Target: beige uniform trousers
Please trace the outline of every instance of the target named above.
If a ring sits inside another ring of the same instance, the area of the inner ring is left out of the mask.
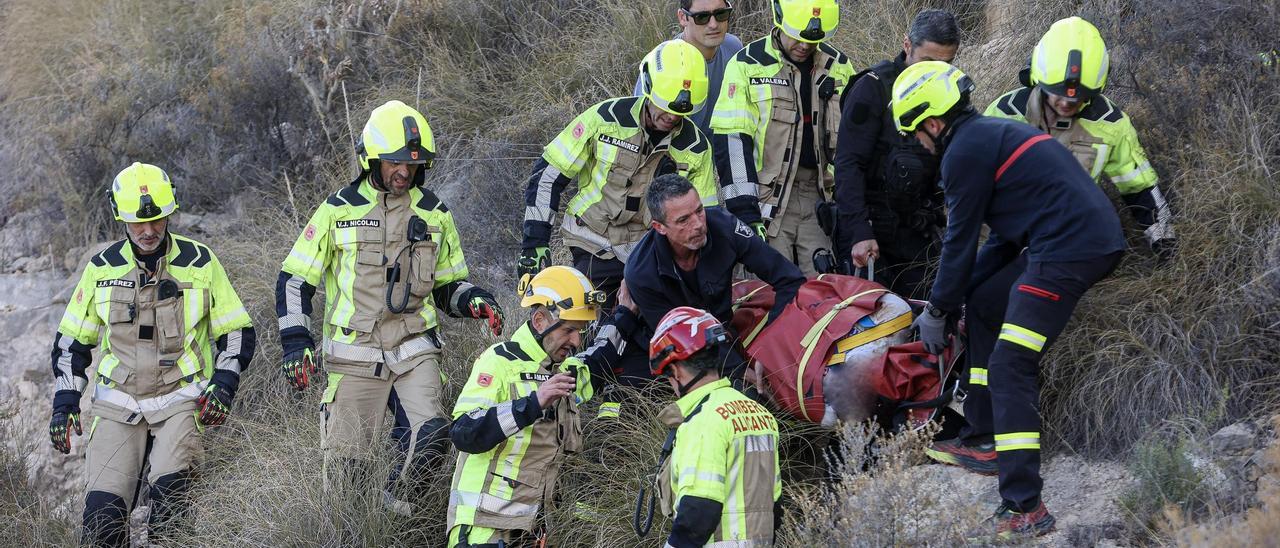
[[[442,393],[442,381],[437,352],[432,352],[410,358],[407,369],[397,366],[403,373],[390,372],[383,378],[331,373],[324,403],[321,410],[322,446],[327,458],[335,456],[354,459],[373,458],[380,454],[387,435],[387,428],[384,424],[389,397],[393,387],[412,428],[413,436],[405,463],[411,462],[420,426],[428,420],[445,416],[441,403]]]
[[[86,453],[88,491],[101,491],[120,496],[132,508],[143,468],[149,463],[150,469],[147,480],[152,483],[162,476],[193,468],[203,449],[201,438],[193,413],[179,413],[155,424],[148,424],[144,419],[133,425],[99,417],[95,418],[90,430]],[[150,454],[147,454],[148,437],[152,437]]]
[[[812,262],[813,253],[819,249],[830,249],[832,245],[830,240],[822,231],[816,216],[816,207],[820,199],[818,172],[812,169],[800,168],[792,184],[786,207],[782,217],[773,221],[780,224],[777,235],[769,239],[769,245],[798,266],[805,276],[810,277],[817,275]]]

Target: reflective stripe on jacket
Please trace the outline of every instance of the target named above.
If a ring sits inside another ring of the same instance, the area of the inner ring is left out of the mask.
[[[692,391],[676,402],[682,422],[677,427],[674,448],[665,468],[663,487],[670,490],[664,499],[671,501],[671,508],[679,509],[681,497],[694,496],[721,503],[722,507],[719,526],[706,546],[768,544],[774,537],[774,508],[782,489],[777,449],[779,436],[776,419],[764,407],[732,388],[727,379],[720,379]]]
[[[326,302],[324,333],[329,345],[358,350],[368,349],[364,354],[382,356],[421,336],[438,325],[436,307],[451,310],[460,303],[436,303],[432,289],[465,280],[469,272],[451,212],[431,191],[415,186],[399,197],[376,190],[366,178],[331,195],[318,207],[282,265],[283,275],[292,277],[277,288],[277,299],[286,305],[278,308],[280,330],[310,326],[309,308],[310,292],[324,278]],[[398,305],[407,290],[409,294],[403,312],[393,313],[387,306],[387,286],[395,278],[392,302]],[[366,365],[362,360],[332,359],[326,364],[352,368],[343,372],[356,373]],[[425,221],[425,240],[409,242],[410,225]]]
[[[563,223],[567,244],[600,256],[616,256],[625,262],[626,246],[638,240],[649,227],[650,218],[644,197],[652,178],[667,173],[677,173],[689,179],[707,207],[718,205],[719,199],[710,140],[692,123],[682,122],[656,143],[652,143],[642,123],[647,102],[643,97],[626,97],[606,100],[591,107],[577,117],[547,146],[530,179],[526,190],[525,248],[546,246],[550,238],[550,224],[559,205],[560,195],[569,181],[577,179],[577,192],[568,205]]]
[[[711,122],[716,144],[717,165],[725,202],[730,211],[748,223],[782,217],[789,189],[799,167],[803,137],[802,123],[809,121],[814,126],[814,145],[819,168],[823,175],[822,191],[829,200],[834,182],[830,167],[834,154],[841,116],[840,95],[856,71],[847,56],[829,44],[819,44],[812,55],[811,112],[802,112],[804,103],[800,96],[801,70],[786,59],[779,47],[776,32],[745,45],[729,63]]]
[[[460,449],[451,486],[447,529],[459,524],[505,530],[533,530],[536,516],[552,502],[557,477],[566,455],[581,450],[581,427],[578,404],[590,397],[590,375],[585,365],[572,358],[563,364],[552,364],[527,322],[514,335],[510,341],[491,346],[478,358],[452,412],[455,422],[450,434]],[[577,371],[578,389],[574,395],[559,400],[549,409],[538,409],[535,392],[541,383],[567,367]],[[482,437],[492,448],[482,452],[466,452]],[[460,439],[460,422],[467,422],[465,439]]]
[[[134,423],[145,418],[149,422],[158,422],[181,411],[194,409],[194,402],[221,363],[238,376],[240,364],[231,356],[214,357],[213,340],[251,327],[251,321],[218,259],[207,246],[185,237],[170,233],[167,251],[152,278],[139,266],[127,239],[114,243],[92,258],[85,268],[60,323],[54,351],[55,390],[83,391],[86,360],[77,359],[73,346],[89,349],[103,342],[94,401],[95,413],[113,420]]]

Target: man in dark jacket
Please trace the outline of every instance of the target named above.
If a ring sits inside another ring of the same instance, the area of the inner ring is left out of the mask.
[[[1084,292],[1115,269],[1125,246],[1118,216],[1107,197],[1064,146],[1037,129],[1011,121],[978,115],[968,102],[973,82],[957,69],[943,62],[927,61],[906,68],[894,83],[892,110],[899,131],[914,133],[923,146],[941,157],[941,175],[949,214],[940,267],[926,310],[914,321],[927,350],[936,354],[946,347],[946,317],[965,308],[969,339],[969,389],[964,408],[969,425],[961,440],[937,443],[928,452],[935,459],[981,473],[998,472],[1002,502],[990,529],[973,541],[985,544],[1018,536],[1041,535],[1053,530],[1055,521],[1041,500],[1039,387],[1037,378],[1041,356],[1061,333]],[[990,226],[990,235],[980,251],[978,247],[982,225]],[[993,443],[975,443],[985,432]]]
[[[835,158],[837,221],[832,235],[836,259],[842,264],[862,268],[872,259],[876,260],[874,279],[900,295],[921,299],[928,299],[928,270],[936,260],[939,247],[939,229],[944,223],[941,192],[938,186],[937,160],[913,137],[899,134],[888,106],[894,80],[907,67],[921,61],[952,61],[959,47],[959,30],[954,16],[945,10],[929,9],[918,13],[904,39],[902,52],[893,60],[885,60],[858,74],[842,100],[842,119]]]
[[[805,280],[798,267],[756,235],[753,229],[730,214],[718,208],[704,209],[690,182],[680,175],[665,175],[654,179],[646,195],[647,204],[652,217],[651,228],[636,246],[626,267],[624,279],[642,317],[652,330],[665,314],[677,306],[690,306],[708,311],[726,326],[731,323],[733,270],[738,264],[775,288],[776,302],[770,318],[776,316],[786,304],[790,303]],[[745,364],[737,352],[727,352],[725,367],[727,377],[740,378]]]

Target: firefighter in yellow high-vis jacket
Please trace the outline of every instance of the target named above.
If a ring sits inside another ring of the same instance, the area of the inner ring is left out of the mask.
[[[408,433],[400,446],[405,458],[397,466],[383,496],[397,513],[412,511],[390,491],[407,465],[415,479],[447,452],[447,415],[440,399],[444,379],[439,366],[441,343],[437,333],[437,307],[452,316],[485,319],[495,336],[502,331],[502,312],[490,292],[467,282],[468,270],[452,214],[436,195],[421,185],[436,155],[431,129],[421,113],[399,101],[391,101],[375,109],[364,127],[358,152],[362,171],[354,182],[329,196],[316,210],[284,262],[275,291],[285,376],[296,389],[305,389],[318,370],[311,330],[311,300],[323,277],[326,293],[322,350],[328,377],[321,408],[322,438],[328,472],[336,456],[357,471],[364,452],[378,443],[388,402]]]
[[[567,454],[581,450],[582,429],[578,406],[593,396],[588,355],[574,356],[583,343],[582,335],[606,298],[583,274],[568,266],[551,266],[526,281],[521,305],[532,309],[531,319],[518,329],[510,341],[491,346],[476,361],[455,406],[450,437],[459,450],[449,501],[448,523],[450,547],[514,546],[532,537],[540,536],[543,517],[554,498],[556,482]]]
[[[726,208],[810,276],[817,272],[812,260],[816,251],[832,249],[831,240],[819,223],[818,204],[834,199],[833,164],[841,114],[840,97],[845,87],[856,72],[848,57],[828,43],[840,19],[836,0],[772,0],[774,29],[767,35],[748,44],[729,61],[711,122],[716,164]]]
[[[128,546],[128,519],[144,468],[148,467],[151,538],[163,537],[163,526],[186,508],[183,499],[202,448],[201,428],[225,422],[243,371],[254,356],[255,331],[219,260],[205,244],[168,232],[170,217],[178,208],[173,184],[163,169],[136,162],[116,175],[108,195],[117,220],[125,222],[127,237],[108,246],[87,263],[59,325],[52,354],[55,389],[50,434],[55,449],[69,454],[72,432],[82,434],[79,402],[89,382],[93,347],[102,347],[92,394],[93,420],[89,427],[86,454],[88,484],[83,516],[86,545]]]

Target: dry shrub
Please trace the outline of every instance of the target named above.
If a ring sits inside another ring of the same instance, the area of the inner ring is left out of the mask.
[[[1229,517],[1203,526],[1189,527],[1185,518],[1178,512],[1168,512],[1168,533],[1179,546],[1214,547],[1246,547],[1274,545],[1280,537],[1280,440],[1275,440],[1265,452],[1266,465],[1262,471],[1264,475],[1259,480],[1258,506],[1247,510],[1243,514]]]
[[[1261,5],[1227,5],[1209,2],[1130,2],[1099,9],[1101,28],[1116,46],[1109,92],[1131,114],[1176,211],[1181,250],[1171,264],[1157,265],[1138,236],[1129,238],[1134,250],[1111,278],[1099,284],[1080,305],[1071,324],[1045,362],[1043,411],[1050,431],[1082,451],[1113,455],[1166,421],[1192,417],[1209,429],[1274,408],[1280,395],[1273,357],[1280,352],[1280,275],[1276,234],[1280,231],[1280,193],[1272,178],[1276,169],[1280,82],[1252,60],[1255,52],[1265,50],[1277,21],[1275,11]],[[1145,28],[1151,32],[1121,32],[1121,28]]]
[[[9,546],[66,546],[75,545],[79,539],[75,524],[69,519],[66,505],[38,489],[33,483],[26,460],[28,456],[36,453],[26,443],[18,447],[5,443],[0,445],[0,538]],[[8,404],[0,409],[0,439],[13,440],[20,430],[14,423],[17,411]]]
[[[1166,439],[1154,438],[1136,446],[1129,467],[1136,481],[1134,485],[1120,496],[1117,501],[1133,536],[1149,541],[1157,540],[1168,525],[1170,516],[1176,515],[1182,519],[1203,517],[1210,509],[1212,493],[1204,474],[1192,461],[1195,443],[1185,437],[1181,439]]]
[[[966,531],[979,521],[986,509],[952,494],[942,476],[935,474],[938,467],[919,467],[927,461],[923,451],[931,442],[937,427],[888,436],[880,435],[875,425],[849,424],[844,426],[841,439],[845,452],[841,462],[834,463],[833,483],[805,486],[796,493],[794,508],[789,512],[780,542],[787,546],[824,546],[836,539],[849,546],[899,546],[952,545],[964,543]]]
[[[523,184],[542,146],[577,113],[599,100],[630,93],[640,56],[674,31],[672,0],[386,1],[253,0],[159,3],[10,0],[0,7],[0,128],[24,137],[0,142],[0,159],[19,167],[0,186],[8,198],[0,215],[36,210],[58,250],[118,233],[101,198],[111,176],[129,160],[153,161],[175,176],[185,211],[213,210],[238,193],[248,205],[241,220],[202,238],[218,253],[259,329],[259,352],[242,385],[232,423],[207,435],[208,457],[195,488],[195,511],[185,544],[299,545],[435,545],[442,534],[445,498],[440,496],[417,517],[405,520],[384,513],[370,488],[326,493],[321,489],[316,390],[298,398],[283,387],[273,304],[278,266],[317,203],[353,177],[351,142],[371,107],[392,97],[422,106],[433,126],[440,158],[426,180],[456,215],[474,281],[496,293],[508,313],[508,333],[523,319],[513,295],[512,260],[518,246]],[[861,67],[897,53],[908,22],[919,7],[948,7],[959,13],[966,37],[957,63],[978,81],[980,105],[1011,88],[1035,41],[1052,20],[1078,11],[1099,24],[1114,53],[1109,93],[1131,116],[1177,210],[1182,253],[1168,265],[1155,265],[1134,233],[1132,253],[1114,276],[1093,290],[1044,364],[1044,415],[1049,438],[1095,455],[1115,455],[1169,418],[1194,417],[1210,427],[1277,405],[1280,389],[1272,358],[1280,352],[1280,202],[1272,177],[1277,167],[1277,73],[1256,63],[1254,54],[1270,50],[1278,17],[1273,3],[1231,4],[1214,0],[1051,3],[1043,0],[1000,2],[844,2],[845,20],[833,41]],[[834,491],[813,484],[812,459],[801,449],[788,464],[787,498],[795,504],[783,540],[790,545],[822,545],[847,537],[868,545],[954,542],[961,513],[909,467],[922,440],[893,439],[869,473],[850,466]],[[652,417],[664,397],[652,396],[611,433],[592,423],[586,457],[607,447],[602,465],[590,458],[571,458],[559,488],[563,499],[553,538],[562,545],[614,545],[634,541],[628,525],[636,491],[653,465],[664,435]],[[68,544],[78,513],[0,479],[0,532],[22,544]],[[476,321],[445,319],[447,403],[452,402],[474,358],[493,340]],[[768,0],[738,1],[733,31],[748,42],[769,29]],[[784,422],[789,443],[802,447],[815,433]],[[386,471],[389,455],[379,446],[370,455],[374,477]],[[431,493],[447,492],[448,469],[435,475]],[[849,431],[845,447],[862,447],[866,434]]]

